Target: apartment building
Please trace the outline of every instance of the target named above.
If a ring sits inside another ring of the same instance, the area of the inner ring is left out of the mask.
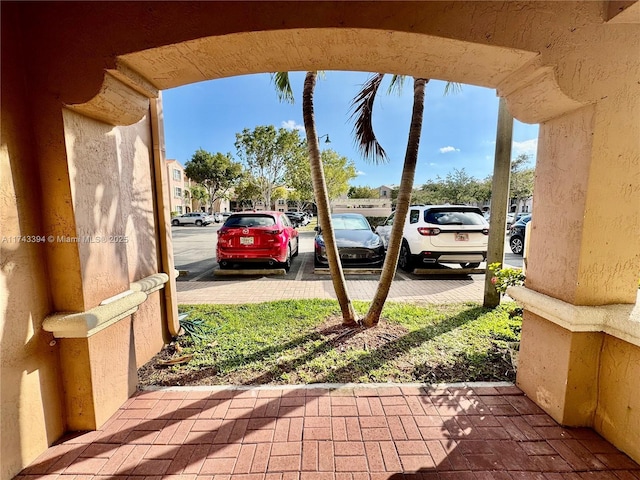
[[[184,168],[176,159],[167,159],[166,163],[169,191],[170,211],[180,214],[192,212],[192,206],[188,196],[190,181],[186,176],[184,172]]]

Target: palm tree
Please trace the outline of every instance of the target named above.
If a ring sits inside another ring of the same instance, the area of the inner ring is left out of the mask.
[[[366,327],[373,327],[378,323],[395,274],[402,242],[404,225],[409,207],[417,162],[424,110],[425,87],[430,79],[414,78],[414,94],[413,107],[408,139],[395,213],[395,219],[391,229],[387,252],[377,289],[369,309],[362,323]],[[387,160],[386,153],[378,141],[373,130],[372,120],[373,106],[377,93],[385,75],[378,73],[371,77],[365,84],[352,102],[352,118],[355,117],[354,128],[357,144],[366,159],[378,163]],[[401,90],[404,80],[403,76],[393,75],[389,91]],[[448,83],[445,89],[445,95],[451,88],[458,89],[458,84]]]
[[[322,232],[332,281],[341,310],[343,319],[343,326],[357,326],[356,316],[354,308],[348,292],[345,278],[339,256],[333,228],[330,217],[329,198],[320,154],[318,137],[315,122],[313,98],[317,76],[317,72],[309,71],[305,77],[303,92],[303,119],[309,153],[312,180],[318,215],[318,222]],[[293,94],[287,72],[279,72],[272,75],[280,100],[284,100],[293,103]]]

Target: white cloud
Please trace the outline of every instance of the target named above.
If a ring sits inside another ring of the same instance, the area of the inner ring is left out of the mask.
[[[429,166],[435,167],[436,165],[437,167],[437,163],[432,163],[434,162],[430,163],[429,162]]]
[[[537,137],[533,139],[527,140],[520,142],[513,142],[512,147],[513,145],[513,152],[514,156],[522,154],[532,155],[535,156],[537,149],[538,141]]]
[[[295,130],[304,131],[304,126],[296,123],[294,120],[290,120],[286,121],[282,121],[281,127],[289,130]]]
[[[457,152],[458,152],[461,150],[452,146],[447,146],[439,149],[440,153]]]
[[[358,170],[357,172],[356,170],[356,175],[359,176],[367,175],[366,174],[366,172]]]

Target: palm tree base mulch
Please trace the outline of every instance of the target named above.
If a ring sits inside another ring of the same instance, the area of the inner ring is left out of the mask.
[[[257,377],[243,371],[231,371],[223,374],[217,370],[215,365],[198,369],[191,369],[185,364],[171,365],[170,360],[182,357],[182,352],[178,341],[166,346],[146,364],[138,370],[139,386],[189,386],[305,384],[303,380],[299,379],[294,369],[289,369],[288,382],[283,382],[280,371],[266,367]],[[383,352],[394,348],[394,344],[408,333],[408,328],[382,320],[378,325],[372,328],[366,328],[362,326],[346,327],[342,324],[342,317],[338,315],[329,318],[315,329],[315,333],[327,349],[334,349],[339,352],[346,352],[350,350],[365,352]],[[482,371],[469,378],[469,366],[468,359],[462,356],[451,363],[431,365],[418,362],[413,364],[406,360],[398,368],[413,372],[413,381],[421,383],[436,383],[470,381],[515,381],[515,370],[509,359],[509,353],[494,346],[488,354],[488,361],[484,362]],[[347,371],[341,374],[338,383],[359,382]]]

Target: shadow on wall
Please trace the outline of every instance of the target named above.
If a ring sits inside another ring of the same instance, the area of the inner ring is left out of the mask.
[[[129,288],[129,283],[158,272],[158,254],[152,181],[150,124],[147,117],[130,127],[113,127],[66,110],[64,114],[66,137],[74,139],[80,137],[82,141],[67,141],[74,204],[79,243],[83,284],[87,307],[91,308],[109,296],[121,293]]]
[[[42,197],[31,127],[23,102],[26,97],[23,78],[19,78],[23,60],[13,48],[6,48],[3,40],[2,59],[2,110],[0,160],[2,173],[0,177],[1,225],[2,237],[0,244],[0,284],[4,294],[0,298],[0,338],[1,366],[0,385],[1,419],[0,458],[2,458],[0,478],[7,478],[28,460],[43,450],[64,432],[64,415],[59,381],[57,348],[49,343],[53,338],[41,329],[42,320],[51,311],[52,305],[48,290],[44,232],[41,215]],[[3,7],[3,35],[18,23],[7,19]],[[23,432],[36,432],[29,442],[24,440]],[[6,88],[12,91],[12,95],[4,95]],[[43,430],[44,419],[50,419]]]

